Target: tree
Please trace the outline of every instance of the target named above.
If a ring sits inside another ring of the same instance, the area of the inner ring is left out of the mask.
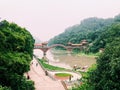
[[[117,22],[116,24],[116,22],[108,28],[107,29],[103,36],[104,41],[105,39],[106,44],[104,52],[102,53],[101,54],[97,59],[97,65],[95,69],[91,71],[90,69],[87,73],[87,79],[86,77],[82,77],[85,79],[85,82],[80,86],[76,89],[75,90],[104,90],[120,90],[120,54],[119,56],[120,52],[120,23]],[[104,36],[105,35],[107,36]]]
[[[104,43],[105,45],[104,41],[103,43],[100,41],[101,42],[99,46],[98,45],[99,40],[97,40],[104,31],[105,33],[106,28],[105,30],[104,28],[111,25],[114,21],[114,19],[102,19],[93,17],[93,18],[84,19],[80,24],[76,25],[73,26],[68,28],[62,33],[57,36],[56,36],[50,40],[48,44],[50,45],[55,44],[62,44],[67,45],[68,42],[70,42],[79,44],[81,41],[81,40],[86,39],[89,43],[93,43],[91,48],[91,45],[89,51],[92,52],[98,52],[101,47],[105,46]]]
[[[0,23],[0,40],[1,44],[0,45],[0,85],[4,87],[9,87],[13,90],[34,90],[33,82],[26,79],[23,75],[24,73],[29,71],[30,67],[30,61],[32,60],[33,54],[34,40],[32,36],[25,28],[21,28],[21,27],[14,23],[9,23],[9,22],[5,20],[1,22]]]
[[[2,87],[0,84],[0,90],[11,90],[11,89],[7,87]]]
[[[88,80],[90,85],[93,85],[95,88],[95,90],[120,90],[120,76],[119,78],[120,74],[120,54],[119,56],[120,50],[120,24],[116,23],[117,24],[112,25],[107,32],[109,33],[107,33],[109,36],[109,38],[106,38],[106,41],[110,43],[107,43],[105,50],[100,56],[97,60],[97,66],[96,70],[91,73],[90,76],[89,80]]]

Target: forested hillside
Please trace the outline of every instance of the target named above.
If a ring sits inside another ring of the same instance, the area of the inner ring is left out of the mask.
[[[120,71],[119,73],[120,69],[120,16],[116,16],[118,17],[115,17],[115,22],[104,31],[106,32],[103,32],[99,38],[96,43],[97,43],[98,46],[101,41],[106,44],[104,52],[97,58],[97,62],[96,67],[89,69],[89,70],[86,74],[86,78],[85,76],[82,83],[83,83],[82,85],[78,87],[74,87],[73,90],[120,90]]]
[[[49,41],[49,45],[56,44],[56,43],[58,44],[62,44],[67,45],[68,42],[76,43],[80,43],[81,40],[85,39],[89,42],[90,46],[88,47],[89,49],[88,53],[89,52],[94,52],[94,53],[99,51],[100,48],[104,48],[106,45],[107,41],[104,41],[104,39],[108,37],[110,36],[106,33],[107,28],[118,21],[119,21],[119,15],[114,18],[104,19],[93,17],[95,18],[90,18],[83,20],[80,24],[76,25],[73,26],[68,28],[62,33],[57,36],[56,36]],[[105,38],[103,39],[101,38]]]
[[[97,40],[92,41],[92,43],[93,45],[88,49],[92,52],[96,52],[101,48],[105,48],[107,44],[111,43],[113,40],[113,38],[118,37],[120,36],[119,31],[119,26],[118,26],[120,19],[120,15],[116,15],[118,16],[114,16],[116,17],[112,19],[115,21],[108,27],[106,27],[102,30],[104,31],[97,35],[99,36],[95,39]],[[93,35],[94,37],[94,34]]]
[[[33,56],[33,54],[34,40],[31,34],[24,28],[19,27],[17,24],[13,23],[9,23],[9,22],[5,20],[0,22],[0,90],[34,90],[33,82],[29,80],[28,80],[22,75],[26,72],[29,71],[30,67],[30,61],[32,60]]]
[[[107,45],[103,54],[100,54],[102,55],[98,58],[97,63],[97,69],[91,73],[89,81],[91,82],[88,82],[92,85],[94,85],[95,89],[96,90],[120,90],[120,77],[119,79],[120,72],[119,74],[120,68],[120,54],[119,56],[120,52],[120,22],[118,23],[113,24],[110,28],[109,26],[108,30],[105,33],[106,36],[105,36],[102,38],[106,37],[108,38],[105,38],[105,43],[106,41]],[[94,80],[93,78],[94,76]]]

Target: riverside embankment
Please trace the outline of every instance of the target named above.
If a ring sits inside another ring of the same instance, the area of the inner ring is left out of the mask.
[[[69,69],[73,69],[73,66],[76,65],[79,67],[83,67],[86,66],[90,67],[91,65],[96,63],[96,61],[95,57],[92,57],[80,55],[79,56],[77,55],[72,54],[70,55],[68,54],[64,51],[65,52],[61,51],[55,51],[52,53],[49,51],[48,51],[46,56],[49,60],[49,64],[56,66],[63,67]],[[44,57],[43,56],[43,52],[40,50],[34,50],[34,54],[38,56],[40,58]]]

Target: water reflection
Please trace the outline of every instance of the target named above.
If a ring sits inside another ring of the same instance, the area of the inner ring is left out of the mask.
[[[70,69],[72,69],[74,65],[76,65],[80,67],[87,66],[89,67],[90,66],[95,63],[96,63],[96,61],[94,57],[80,56],[75,55],[73,54],[69,54],[68,56],[67,52],[63,51],[53,51],[55,52],[51,51],[53,52],[48,51],[46,56],[49,60],[49,64],[56,66],[64,67]],[[40,50],[34,50],[34,54],[38,56],[40,58],[44,57],[43,56],[43,52]]]

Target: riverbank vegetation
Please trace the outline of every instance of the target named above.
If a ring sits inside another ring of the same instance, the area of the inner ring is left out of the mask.
[[[22,28],[16,24],[14,23],[9,23],[9,22],[5,20],[0,22],[0,90],[34,90],[33,82],[31,80],[27,80],[25,76],[23,76],[26,71],[27,73],[30,69],[30,63],[32,59],[33,55],[34,40],[30,33],[24,28]]]
[[[45,60],[41,59],[39,59],[39,61],[44,68],[48,70],[55,71],[56,70],[60,71],[63,70],[61,71],[65,70],[65,68],[54,66],[51,65],[45,62]]]
[[[106,47],[104,52],[101,54],[97,60],[97,64],[96,68],[95,68],[92,70],[88,70],[88,72],[86,72],[82,73],[83,76],[82,85],[75,87],[74,86],[72,90],[118,90],[120,89],[119,85],[120,87],[120,80],[119,76],[120,72],[119,74],[120,68],[120,54],[119,56],[120,51],[120,39],[116,39],[119,40],[119,42],[114,42],[116,41],[111,42],[111,44],[110,44]]]
[[[119,76],[120,72],[119,74],[120,68],[120,54],[119,56],[120,50],[120,16],[117,21],[108,28],[107,29],[104,33],[103,33],[101,38],[105,40],[106,42],[107,40],[106,46],[104,52],[100,54],[100,55],[97,59],[97,64],[96,69],[95,69],[91,71],[88,70],[87,75],[88,73],[87,77],[81,86],[79,86],[72,89],[75,90],[118,90],[120,89],[119,85],[120,87],[120,80]]]
[[[85,72],[79,71],[82,76],[82,78],[80,80],[80,85],[75,85],[74,88],[73,86],[71,90],[94,90],[93,87],[94,86],[91,86],[87,83],[90,76],[90,73],[94,71],[95,69],[96,71],[97,64],[93,64],[90,68],[88,68],[87,72]]]
[[[91,18],[83,20],[80,25],[76,25],[67,29],[66,30],[66,31],[57,36],[56,36],[49,41],[49,45],[57,43],[58,44],[62,44],[67,45],[68,42],[77,43],[78,43],[82,40],[85,39],[89,42],[88,46],[86,50],[84,50],[86,54],[91,53],[96,53],[100,51],[98,50],[102,50],[101,54],[97,57],[97,61],[96,68],[92,70],[88,70],[88,71],[85,75],[88,77],[83,77],[83,80],[81,85],[77,87],[74,87],[73,90],[120,90],[120,77],[119,79],[120,72],[119,74],[120,68],[120,30],[120,15],[118,15],[113,18],[105,19]]]

